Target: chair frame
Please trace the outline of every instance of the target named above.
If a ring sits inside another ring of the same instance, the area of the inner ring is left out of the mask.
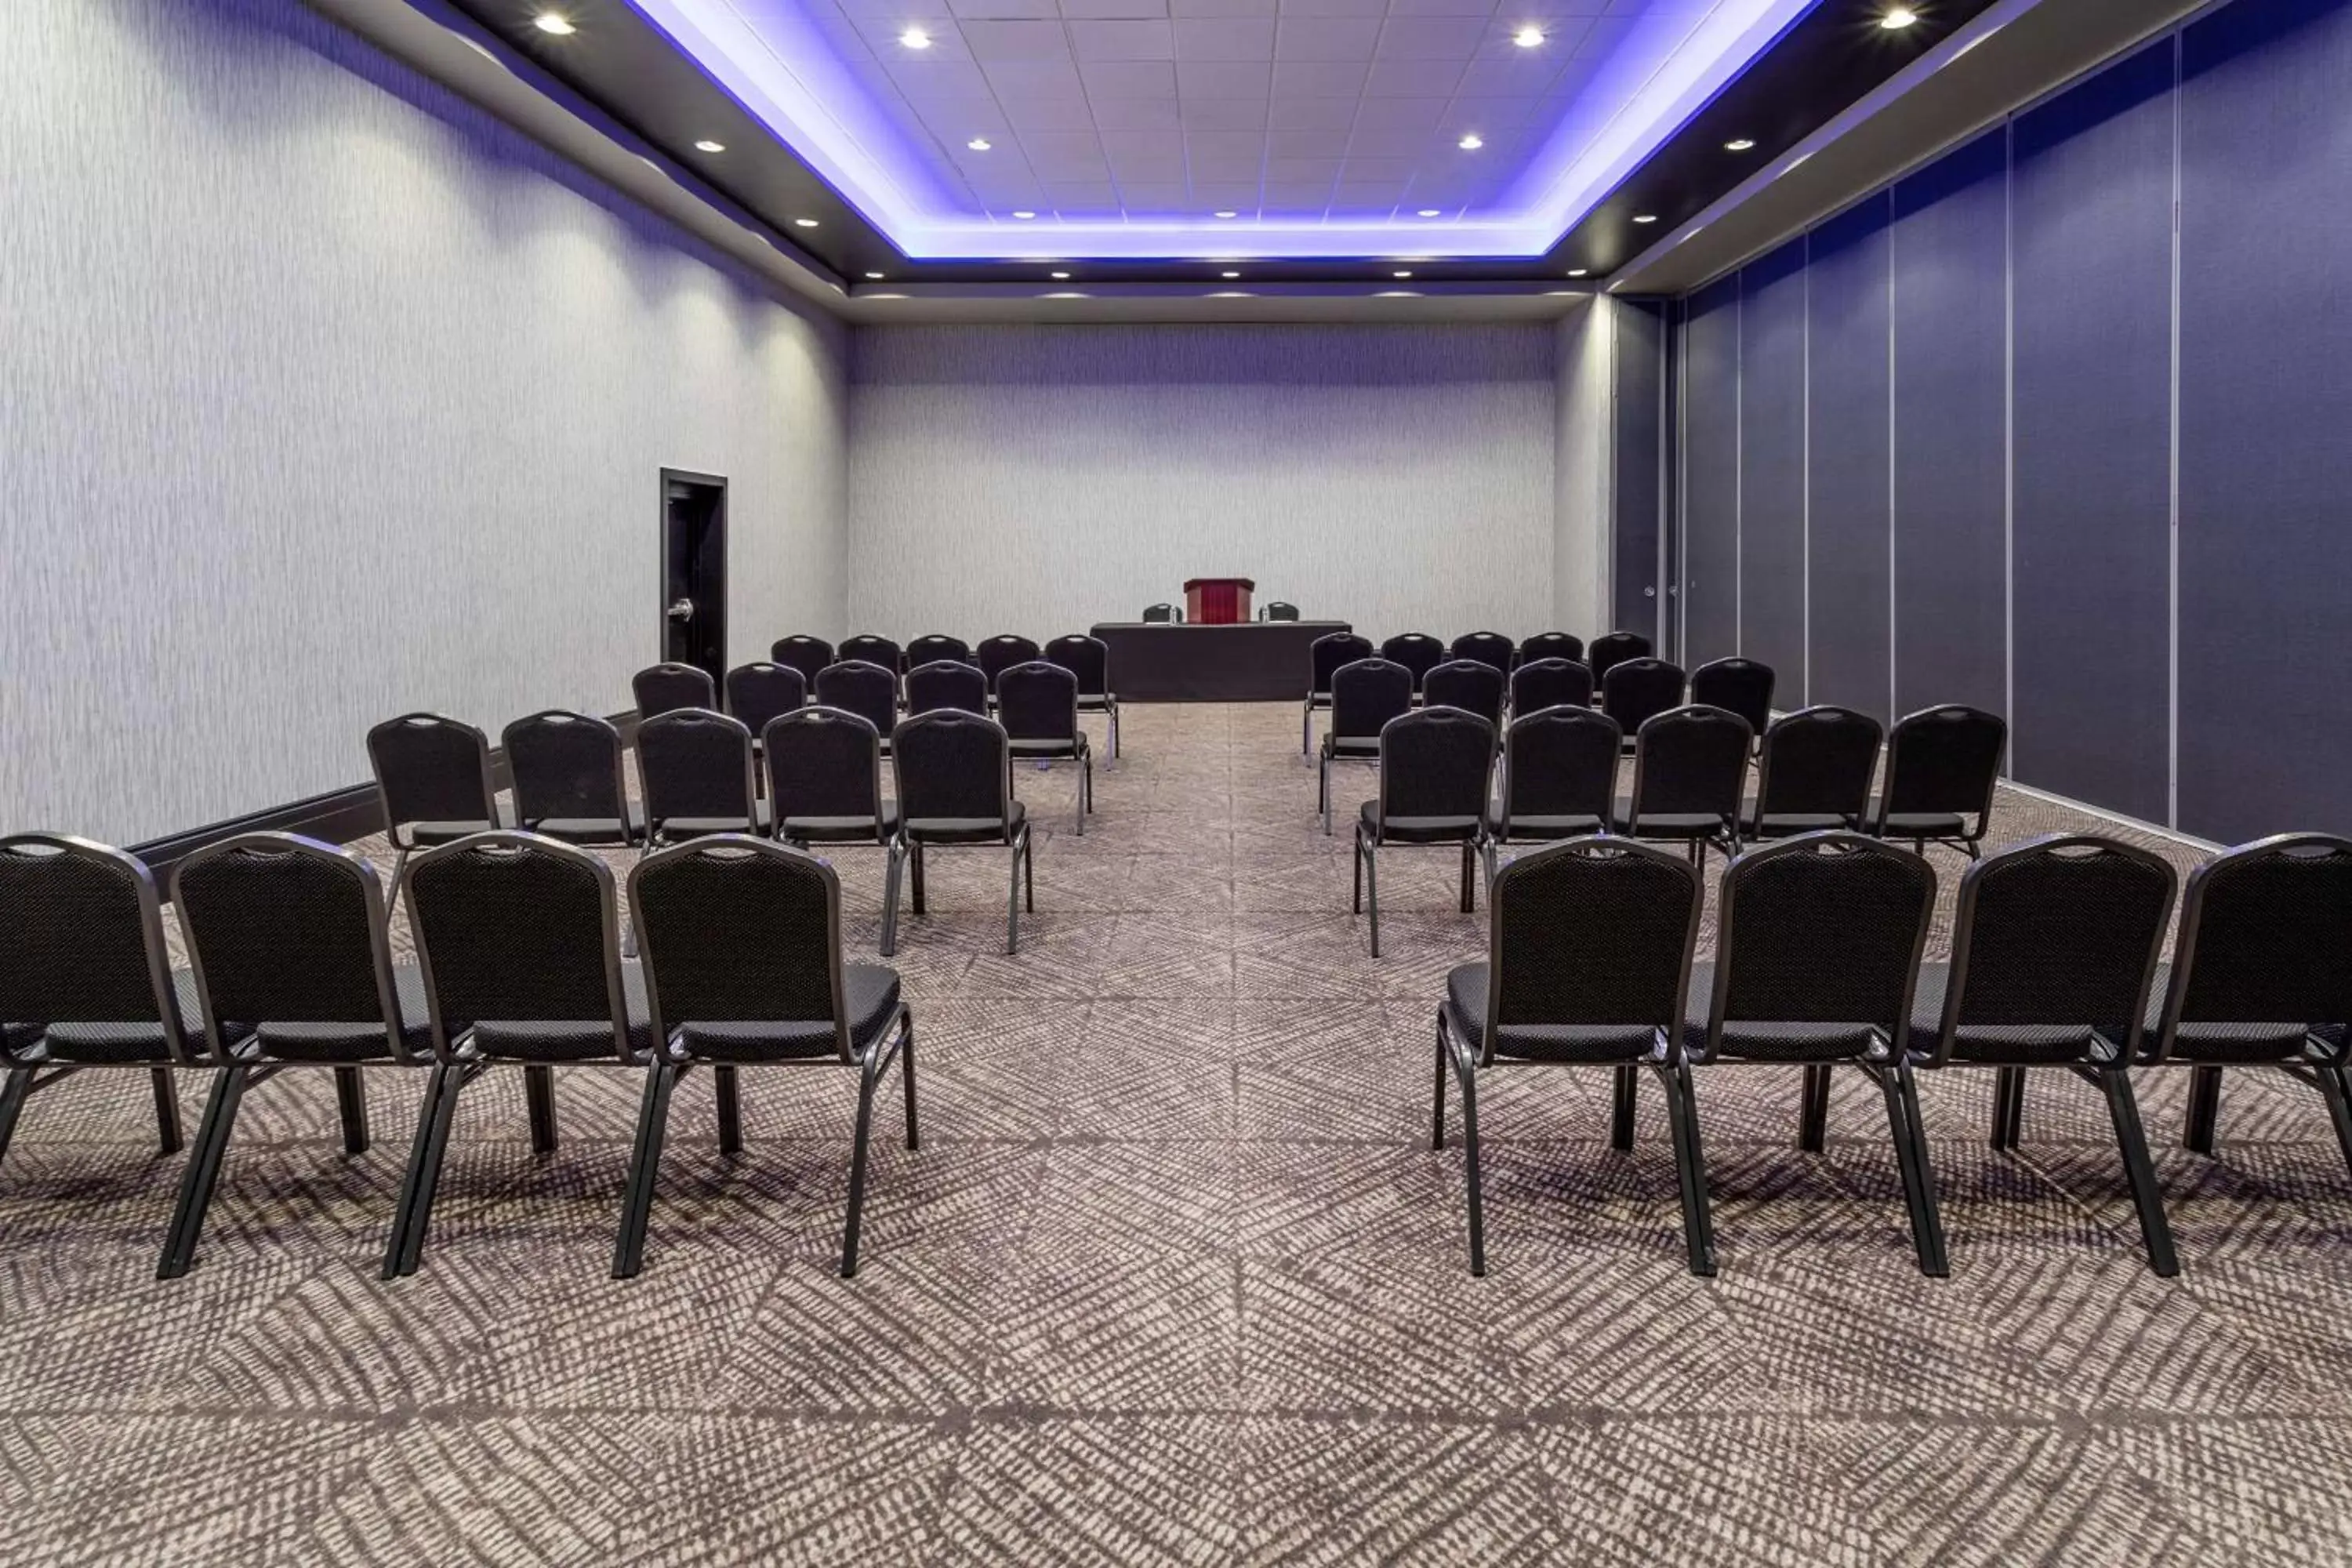
[[[1409,700],[1405,711],[1412,711],[1418,702],[1418,681],[1412,679],[1409,668],[1386,659],[1376,653],[1368,658],[1352,661],[1333,670],[1335,727],[1324,735],[1320,752],[1318,805],[1322,815],[1325,836],[1332,836],[1333,806],[1330,770],[1335,763],[1342,762],[1380,765],[1378,737],[1369,737],[1376,742],[1370,753],[1355,752],[1342,753],[1338,749],[1341,742],[1360,742],[1368,737],[1339,735],[1336,727],[1336,689],[1340,671],[1372,662],[1403,669],[1408,677]]]
[[[1521,838],[1516,833],[1512,818],[1511,790],[1511,733],[1519,724],[1559,712],[1577,724],[1603,724],[1618,737],[1612,743],[1612,759],[1622,752],[1622,734],[1614,720],[1597,709],[1573,704],[1560,704],[1513,716],[1501,731],[1497,752],[1496,796],[1488,836],[1490,842],[1488,880],[1491,894],[1494,847],[1507,844],[1557,842],[1556,838]],[[1592,833],[1576,837],[1604,837],[1612,834],[1615,801],[1613,779]]]
[[[1440,712],[1457,714],[1487,729],[1487,767],[1484,786],[1467,835],[1458,840],[1413,840],[1412,847],[1458,841],[1461,850],[1460,911],[1475,914],[1481,870],[1490,884],[1493,877],[1493,847],[1486,829],[1487,798],[1493,788],[1494,727],[1481,715],[1442,706],[1438,710],[1423,709],[1398,715],[1382,727],[1377,807],[1380,830],[1368,832],[1359,814],[1353,838],[1353,889],[1350,913],[1364,914],[1369,898],[1369,955],[1381,957],[1376,858],[1378,849],[1390,841],[1386,835],[1390,770],[1389,732],[1401,724],[1426,724]]]
[[[1650,716],[1636,733],[1633,749],[1634,771],[1624,826],[1613,836],[1685,844],[1691,863],[1703,867],[1707,847],[1719,848],[1731,860],[1742,852],[1742,809],[1738,792],[1745,784],[1745,758],[1753,752],[1754,738],[1744,719],[1728,710],[1698,704],[1688,704]],[[1735,782],[1733,806],[1717,829],[1702,834],[1644,834],[1640,819],[1650,758],[1643,741],[1651,727],[1669,721],[1686,721],[1691,715],[1717,715],[1738,724],[1746,733],[1741,776]]]
[[[627,748],[616,725],[600,717],[570,710],[542,710],[510,722],[501,733],[501,743],[516,783],[513,792],[515,822],[521,831],[555,841],[642,848],[649,830],[631,814],[625,752]],[[618,819],[590,818],[593,822],[614,821],[612,832],[593,828],[579,836],[552,834],[534,825],[522,815],[525,805],[520,773],[513,769],[510,737],[520,726],[553,720],[568,723],[583,723],[602,730],[608,737],[613,752],[614,792],[622,814]],[[396,908],[404,893],[407,856],[398,858],[392,874],[393,905]]]
[[[1331,709],[1331,695],[1328,683],[1319,690],[1316,686],[1314,648],[1328,641],[1343,640],[1360,645],[1361,650],[1349,663],[1360,659],[1379,657],[1377,647],[1360,634],[1350,631],[1328,632],[1309,645],[1309,682],[1302,714],[1302,757],[1309,755],[1312,748],[1312,720],[1315,712]],[[1334,664],[1333,674],[1343,665]]]
[[[643,722],[638,731],[641,782],[645,774],[642,751],[644,733],[648,727],[661,724],[677,713],[693,713],[701,723],[715,721],[732,726],[743,741],[744,796],[747,813],[743,833],[757,834],[760,830],[761,795],[759,783],[759,763],[749,728],[731,715],[707,710],[675,710]],[[706,834],[691,835],[688,840],[676,840],[666,836],[665,824],[668,819],[656,816],[653,792],[649,784],[645,791],[645,850],[711,835]]]
[[[935,715],[953,715],[953,721],[978,721],[996,731],[1003,765],[1003,845],[1010,850],[1011,875],[1007,908],[1007,955],[1018,954],[1018,917],[1025,901],[1028,912],[1034,913],[1034,845],[1031,822],[1025,813],[1015,826],[1011,808],[1017,798],[1013,789],[1011,745],[1002,725],[993,719],[953,710],[935,710],[930,713],[908,716],[898,728],[902,734],[912,725],[939,721]],[[961,847],[991,841],[928,840],[914,830],[914,819],[907,810],[903,760],[895,746],[892,752],[895,794],[899,805],[898,852],[908,861],[912,915],[926,915],[925,850],[927,842],[935,847]],[[895,955],[898,909],[894,896],[886,906],[881,945],[882,956]],[[894,879],[890,885],[893,896],[898,883]]]
[[[1922,853],[1927,844],[1934,843],[1958,848],[1972,861],[1979,860],[2000,782],[2002,762],[2006,757],[2008,722],[2001,715],[1969,709],[2000,725],[2001,737],[1981,804],[1955,814],[1966,817],[1972,810],[1976,819],[1973,830],[1965,829],[1958,836],[1931,835],[1922,837],[1898,832],[1890,836],[1898,840],[1908,838]],[[1939,704],[1905,715],[1885,730],[1884,778],[1879,795],[1870,805],[1870,819],[1864,829],[1875,837],[1888,837],[1886,821],[1894,796],[1899,743],[1905,727],[1936,714],[1967,707],[1961,704]]]
[[[423,819],[401,817],[394,813],[383,769],[374,753],[376,736],[421,721],[454,728],[473,737],[479,765],[482,799],[490,815],[482,820],[482,830],[493,830],[507,826],[498,805],[498,795],[487,734],[477,727],[436,712],[419,710],[397,716],[370,728],[368,744],[376,782],[379,807],[384,822],[386,837],[395,854],[390,879],[396,891],[406,859],[420,846],[413,840],[404,842],[400,830],[403,826]],[[387,917],[398,908],[395,902],[387,909]]]
[[[1054,658],[1053,648],[1074,641],[1087,642],[1099,648],[1104,689],[1099,694],[1089,694],[1085,689],[1084,677],[1080,676],[1079,713],[1099,712],[1107,715],[1109,762],[1115,763],[1120,755],[1119,710],[1111,675],[1110,649],[1106,642],[1087,633],[1071,633],[1048,640],[1041,656],[1045,661],[1071,668]]]
[[[1076,673],[1041,656],[1009,666],[998,672],[998,679],[1014,670],[1040,666],[1072,677],[1073,693],[1069,740],[1037,738],[1016,739],[1007,736],[1013,762],[1035,762],[1040,772],[1049,771],[1055,762],[1073,762],[1082,769],[1075,820],[1076,837],[1085,837],[1087,816],[1094,812],[1094,769],[1090,741],[1080,721],[1082,695],[1077,693]],[[1003,709],[992,680],[991,698],[999,723],[1003,724]],[[1021,752],[1019,746],[1055,746],[1050,751]]]

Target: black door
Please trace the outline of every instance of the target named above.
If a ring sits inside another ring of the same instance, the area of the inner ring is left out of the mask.
[[[725,539],[726,479],[666,468],[662,473],[664,556],[662,610],[662,656],[665,660],[697,666],[709,674],[717,687],[723,687],[726,667],[726,560]]]

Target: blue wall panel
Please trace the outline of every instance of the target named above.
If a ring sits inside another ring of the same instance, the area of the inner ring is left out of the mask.
[[[2169,818],[2170,345],[2174,48],[2169,39],[2105,71],[2015,121],[2013,143],[2014,461],[2013,534],[2014,689],[2011,771],[2018,780],[2160,823]]]
[[[2182,198],[2179,826],[2225,841],[2298,827],[2352,832],[2352,721],[2346,700],[2352,658],[2352,7],[2338,0],[2243,0],[2190,26],[2183,35],[2181,106]]]
[[[1684,336],[1686,374],[1684,413],[1684,533],[1682,607],[1685,660],[1692,666],[1738,651],[1739,323],[1741,311],[1738,277],[1735,274],[1690,299]]]
[[[1809,336],[1810,596],[1809,701],[1848,706],[1888,721],[1891,699],[1889,619],[1890,468],[1889,362],[1890,201],[1883,191],[1815,229],[1810,240]]]
[[[1952,701],[2000,712],[2006,708],[2006,128],[1971,142],[1894,186],[1893,271],[1895,409],[1894,629],[1896,702],[1902,712]]]
[[[1797,707],[1803,689],[1805,646],[1805,241],[1801,237],[1742,269],[1740,411],[1740,654],[1771,666],[1777,674],[1776,706]]]

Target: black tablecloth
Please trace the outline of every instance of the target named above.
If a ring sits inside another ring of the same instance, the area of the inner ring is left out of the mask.
[[[1348,623],[1337,621],[1268,622],[1225,625],[1120,623],[1096,625],[1090,632],[1108,646],[1110,687],[1121,700],[1148,701],[1304,700],[1310,674],[1310,647],[1318,637],[1351,629]]]

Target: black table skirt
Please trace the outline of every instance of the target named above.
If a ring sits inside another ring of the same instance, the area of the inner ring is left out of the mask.
[[[1110,686],[1122,701],[1192,701],[1304,700],[1310,674],[1310,647],[1319,637],[1352,629],[1347,622],[1297,621],[1223,625],[1121,623],[1096,625],[1090,634],[1108,644]]]

